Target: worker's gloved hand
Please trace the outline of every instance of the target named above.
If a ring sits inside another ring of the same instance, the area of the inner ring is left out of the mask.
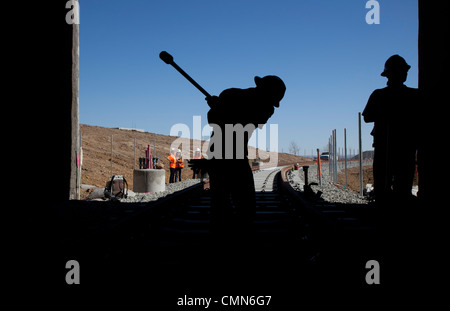
[[[220,100],[218,96],[210,96],[205,98],[210,108],[213,108],[219,104]]]
[[[188,161],[188,165],[192,170],[196,170],[207,171],[207,159],[201,158],[203,159],[193,159]]]

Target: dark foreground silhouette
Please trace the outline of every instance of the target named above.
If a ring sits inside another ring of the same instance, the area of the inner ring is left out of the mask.
[[[417,273],[411,274],[411,259],[423,258],[422,250],[420,215],[424,210],[419,205],[426,206],[419,187],[418,199],[411,194],[414,176],[417,163],[419,173],[423,171],[420,154],[424,151],[423,144],[424,126],[423,101],[421,93],[418,89],[408,87],[404,84],[410,67],[400,55],[393,55],[386,61],[384,69],[381,75],[388,79],[386,88],[375,90],[371,95],[363,112],[364,120],[369,123],[374,122],[374,127],[372,132],[375,150],[373,167],[374,177],[375,199],[377,211],[375,226],[379,252],[378,256],[385,260],[382,265],[398,281],[417,278]]]
[[[219,238],[228,235],[231,228],[237,229],[238,234],[243,238],[251,233],[255,212],[255,192],[253,176],[248,160],[248,141],[256,127],[262,127],[274,113],[274,107],[278,107],[286,89],[284,82],[278,76],[266,76],[262,78],[255,76],[256,87],[245,89],[230,88],[225,90],[218,96],[207,97],[207,101],[210,108],[208,115],[208,122],[214,129],[208,154],[207,166],[210,179],[212,203],[211,231]]]
[[[420,117],[421,97],[418,89],[408,87],[403,84],[406,80],[408,71],[410,67],[400,55],[393,55],[386,61],[385,68],[381,75],[388,78],[387,87],[375,90],[371,95],[363,112],[365,122],[375,122],[372,133],[374,140],[375,155],[374,160],[374,185],[376,198],[380,203],[395,198],[399,200],[411,200],[411,192],[415,170],[416,157],[420,142],[420,128],[422,121]]]

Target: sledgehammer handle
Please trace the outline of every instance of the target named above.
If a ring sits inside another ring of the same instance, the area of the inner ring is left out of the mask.
[[[200,91],[207,97],[211,97],[211,95],[205,90],[182,69],[175,63],[170,64],[178,71],[190,82]]]
[[[211,97],[211,95],[205,90],[193,79],[182,69],[173,61],[173,57],[168,53],[164,51],[162,51],[159,56],[166,64],[170,64],[190,82],[207,97]]]

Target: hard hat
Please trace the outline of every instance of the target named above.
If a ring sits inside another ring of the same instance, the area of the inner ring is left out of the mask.
[[[181,150],[179,149],[178,148],[177,153],[181,153]]]
[[[196,148],[195,152],[196,150],[196,152],[200,152],[200,148]]]
[[[176,149],[172,148],[169,150],[173,151]]]
[[[406,63],[405,59],[397,54],[396,54],[392,56],[388,58],[388,59],[385,63],[384,70],[381,74],[381,76],[387,77],[390,73],[397,72],[406,72],[412,67]]]
[[[275,95],[278,102],[273,106],[278,107],[279,107],[279,102],[284,96],[286,89],[286,87],[282,79],[277,76],[271,75],[269,75],[262,78],[257,76],[254,77],[254,79],[256,86],[264,89],[274,94]]]

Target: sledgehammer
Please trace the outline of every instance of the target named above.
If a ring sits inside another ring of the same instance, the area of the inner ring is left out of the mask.
[[[167,64],[171,65],[179,72],[190,82],[208,98],[212,96],[206,91],[194,80],[182,69],[174,62],[173,58],[170,54],[165,51],[162,51],[159,55],[160,58]]]

